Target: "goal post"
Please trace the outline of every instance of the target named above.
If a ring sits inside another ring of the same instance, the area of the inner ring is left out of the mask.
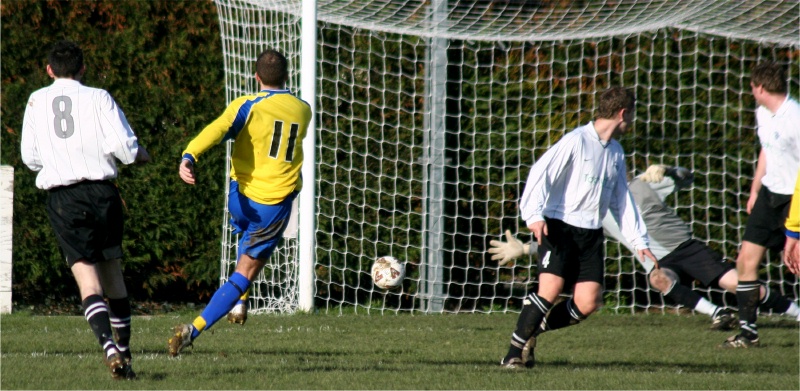
[[[316,159],[316,124],[314,114],[316,110],[316,67],[317,53],[316,49],[317,33],[316,0],[303,0],[302,4],[301,35],[300,96],[311,106],[312,118],[308,128],[306,137],[303,142],[304,162],[301,175],[304,179],[303,188],[299,196],[299,206],[302,231],[299,238],[299,255],[296,261],[299,269],[298,282],[298,309],[307,312],[313,310],[314,292],[314,268],[316,256],[315,252],[316,206]]]
[[[14,178],[14,167],[9,165],[2,165],[0,168],[0,314],[7,313],[11,313],[13,305],[12,298],[12,280],[13,270],[12,265],[13,243],[13,220]]]
[[[737,254],[747,216],[745,205],[759,150],[755,129],[755,102],[749,90],[749,71],[758,61],[773,60],[789,69],[789,95],[797,99],[800,87],[800,4],[795,1],[651,0],[591,1],[385,0],[216,0],[221,28],[228,100],[256,91],[252,67],[258,53],[269,46],[283,51],[292,66],[288,86],[314,107],[314,120],[305,143],[304,190],[300,193],[298,236],[286,239],[255,287],[250,306],[257,312],[290,312],[312,308],[329,311],[494,312],[518,312],[526,289],[537,286],[534,259],[520,259],[512,266],[498,266],[485,251],[508,228],[524,241],[533,239],[519,217],[518,200],[533,162],[567,132],[591,120],[597,93],[614,84],[636,91],[637,110],[631,135],[621,138],[630,172],[639,173],[653,163],[685,166],[695,172],[694,186],[667,199],[690,225],[696,237],[733,261]],[[610,239],[606,244],[605,306],[615,312],[672,311],[677,308],[651,289],[645,274],[625,248]],[[406,279],[401,290],[385,291],[373,287],[369,272],[373,260],[384,254],[406,261]],[[780,254],[769,253],[759,279],[795,301],[800,297],[800,283],[781,263]],[[235,242],[225,217],[223,221],[222,282],[236,263]],[[733,307],[736,296],[697,285],[694,289],[718,303]]]

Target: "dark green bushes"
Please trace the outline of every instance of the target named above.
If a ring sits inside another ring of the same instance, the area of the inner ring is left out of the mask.
[[[85,50],[87,72],[83,84],[108,90],[123,109],[140,141],[150,152],[154,162],[144,167],[120,167],[118,184],[126,204],[125,273],[133,297],[169,300],[196,300],[212,291],[218,278],[224,177],[224,147],[219,147],[209,152],[200,165],[200,183],[194,187],[186,186],[177,175],[180,153],[191,138],[225,109],[224,74],[219,30],[215,6],[211,1],[144,1],[130,0],[74,1],[24,1],[2,2],[2,164],[15,167],[14,234],[13,239],[14,299],[37,301],[46,295],[72,296],[77,288],[59,252],[44,209],[46,193],[34,187],[35,176],[21,161],[19,146],[24,108],[30,93],[51,83],[45,72],[47,52],[55,41],[65,38],[80,43]]]

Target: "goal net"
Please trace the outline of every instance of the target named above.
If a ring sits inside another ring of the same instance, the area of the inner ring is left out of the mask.
[[[525,242],[533,238],[519,217],[518,200],[533,162],[568,131],[591,120],[597,93],[614,84],[634,89],[638,102],[632,133],[620,140],[627,154],[628,170],[637,174],[654,162],[691,168],[696,178],[692,187],[667,199],[692,228],[697,238],[734,261],[748,215],[745,207],[759,149],[749,79],[750,68],[761,60],[773,60],[788,68],[790,95],[797,98],[800,85],[800,7],[796,1],[652,0],[648,1],[482,0],[317,0],[315,151],[305,159],[316,167],[314,209],[316,226],[292,231],[255,286],[250,305],[257,311],[296,311],[297,234],[314,235],[314,306],[323,311],[517,312],[527,289],[537,286],[535,259],[524,259],[500,268],[486,250],[507,228]],[[217,0],[224,53],[228,99],[257,91],[252,64],[260,51],[271,46],[286,54],[293,68],[288,87],[299,93],[302,1],[298,0]],[[608,240],[605,307],[619,312],[676,310],[675,306],[650,289],[642,269],[623,246]],[[400,290],[386,292],[373,286],[369,273],[372,262],[384,254],[406,261],[406,278]],[[760,279],[794,300],[800,295],[798,280],[783,267],[779,254],[769,252]],[[222,281],[232,272],[236,259],[236,240],[225,217],[223,230]],[[736,296],[696,285],[705,296],[723,305],[734,305]]]

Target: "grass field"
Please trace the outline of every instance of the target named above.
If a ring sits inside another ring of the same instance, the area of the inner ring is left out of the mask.
[[[708,316],[596,314],[580,325],[542,335],[537,350],[537,366],[530,370],[510,370],[499,367],[497,362],[504,355],[517,314],[402,315],[330,315],[316,314],[251,316],[245,326],[219,323],[195,342],[195,347],[176,359],[166,355],[166,341],[173,325],[190,321],[196,313],[185,313],[133,318],[134,367],[139,376],[137,381],[113,381],[102,364],[100,349],[82,316],[46,317],[20,313],[0,317],[0,389],[427,389],[800,389],[800,335],[797,321],[775,317],[760,319],[762,348],[726,351],[716,346],[732,333],[708,331]]]

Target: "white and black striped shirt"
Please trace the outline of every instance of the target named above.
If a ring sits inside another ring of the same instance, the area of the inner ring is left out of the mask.
[[[618,222],[624,236],[638,250],[649,247],[645,225],[634,203],[627,186],[624,152],[620,144],[615,139],[603,143],[591,122],[567,134],[538,159],[531,170],[520,202],[521,216],[528,226],[547,217],[560,220],[575,227],[590,229],[602,228],[602,221],[608,210]]]
[[[54,83],[31,94],[24,115],[21,145],[22,160],[31,170],[39,172],[36,179],[36,187],[46,189],[73,184],[85,180],[102,180],[115,178],[118,174],[114,158],[125,164],[133,163],[138,151],[137,140],[124,114],[106,90],[83,86],[80,82],[70,79],[57,79]]]

